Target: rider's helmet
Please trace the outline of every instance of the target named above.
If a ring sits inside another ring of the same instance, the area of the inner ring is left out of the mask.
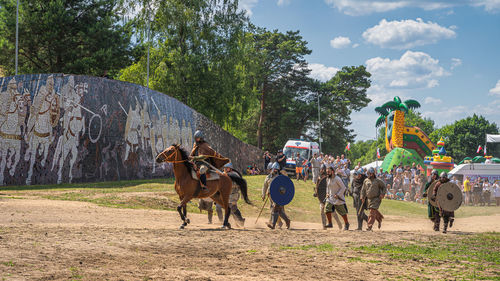
[[[375,169],[372,167],[371,166],[368,170],[368,174],[375,174]]]
[[[447,173],[443,171],[440,175],[440,178],[448,178],[448,174]]]
[[[439,174],[437,170],[432,170],[431,174],[431,178],[433,176],[439,176]]]
[[[204,135],[202,131],[201,130],[197,130],[194,134],[194,137],[195,139],[199,138],[203,140],[204,139]]]
[[[226,168],[230,168],[233,169],[233,165],[232,162],[230,162],[226,164],[222,167]]]

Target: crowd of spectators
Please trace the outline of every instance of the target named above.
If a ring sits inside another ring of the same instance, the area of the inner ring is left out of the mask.
[[[471,179],[470,177],[466,177],[463,183],[457,182],[458,185],[462,187],[464,202],[466,205],[477,206],[483,206],[492,204],[496,204],[496,206],[500,206],[500,180],[490,181],[488,179],[478,178]]]
[[[404,167],[401,163],[398,167],[395,164],[389,172],[385,171],[381,168],[378,170],[377,177],[383,181],[387,187],[386,199],[423,203],[427,200],[422,196],[426,184],[428,180],[425,170],[419,165],[413,164]],[[309,171],[313,170],[313,181],[318,180],[314,176],[314,170],[318,170],[322,167],[333,167],[344,183],[346,187],[351,187],[352,175],[353,171],[364,172],[360,162],[354,167],[349,159],[344,154],[337,156],[320,153],[321,154],[315,154],[309,159],[304,159],[298,154],[293,159],[298,163],[296,173],[296,179],[307,181],[309,178]],[[487,179],[465,177],[462,183],[455,175],[449,180],[459,186],[463,192],[463,203],[467,205],[476,206],[495,205],[500,206],[500,180],[490,181]],[[284,160],[279,164],[284,166],[286,160],[282,152],[279,152],[275,159],[266,151],[263,157],[266,168],[270,162],[277,160]],[[268,171],[258,169],[256,165],[248,166],[247,174],[252,175],[265,173]]]
[[[416,202],[422,203],[423,201],[422,193],[427,182],[427,178],[424,171],[420,166],[414,163],[410,166],[405,166],[401,165],[397,166],[393,166],[389,172],[384,172],[382,168],[380,168],[376,176],[385,183],[387,188],[386,198],[396,200]],[[356,168],[361,167],[360,162]]]

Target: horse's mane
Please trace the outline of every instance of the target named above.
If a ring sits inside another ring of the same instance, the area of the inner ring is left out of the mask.
[[[177,145],[179,150],[181,154],[182,160],[187,160],[188,158],[188,154],[185,149],[176,144],[172,144],[174,145],[172,146]],[[189,161],[185,161],[182,163],[184,163],[190,173],[192,173],[191,172],[193,168],[193,164]]]

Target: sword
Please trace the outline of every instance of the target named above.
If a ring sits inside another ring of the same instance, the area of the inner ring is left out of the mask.
[[[213,169],[219,174],[223,174],[224,173],[209,163],[204,160],[199,160],[199,161],[204,163],[206,164]]]
[[[262,207],[256,220],[255,223],[256,224],[259,218],[262,213],[263,210],[268,200],[269,196],[266,196],[266,199]]]
[[[361,203],[361,205],[358,212],[358,218],[359,216],[364,209],[364,205],[365,199],[363,199]]]

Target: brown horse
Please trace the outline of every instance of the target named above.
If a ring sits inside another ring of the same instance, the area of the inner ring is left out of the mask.
[[[190,162],[186,152],[177,144],[173,144],[158,155],[156,158],[156,163],[168,162],[173,163],[175,180],[175,189],[178,194],[181,201],[177,209],[183,222],[180,228],[182,229],[190,222],[187,216],[186,204],[193,198],[205,198],[210,197],[217,203],[222,206],[225,212],[224,220],[222,229],[230,229],[231,227],[228,221],[230,215],[229,200],[229,196],[232,190],[232,180],[236,180],[224,173],[220,175],[220,179],[207,181],[207,186],[206,190],[202,190],[199,181],[192,178],[191,173],[194,165]],[[240,188],[245,201],[248,203],[247,189],[246,184],[242,187],[240,184]]]

